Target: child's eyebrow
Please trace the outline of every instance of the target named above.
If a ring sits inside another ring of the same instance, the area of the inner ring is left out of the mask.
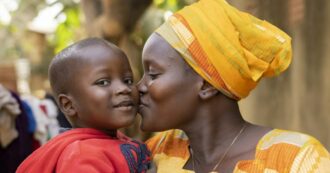
[[[107,72],[110,68],[108,67],[96,67],[95,73],[103,73]]]

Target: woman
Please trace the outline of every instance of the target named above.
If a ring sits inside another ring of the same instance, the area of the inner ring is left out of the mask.
[[[170,130],[161,133],[150,139],[147,143],[153,153],[153,158],[157,166],[159,173],[182,173],[195,172],[199,173],[214,172],[256,173],[261,172],[327,172],[330,168],[330,159],[328,151],[313,137],[299,133],[264,127],[248,123],[242,118],[237,101],[246,97],[262,78],[266,76],[275,76],[286,70],[291,61],[291,38],[273,25],[235,9],[223,0],[201,0],[196,3],[183,9],[172,16],[150,36],[143,50],[144,75],[138,86],[141,96],[140,112],[143,118],[141,128],[146,131],[159,131]]]

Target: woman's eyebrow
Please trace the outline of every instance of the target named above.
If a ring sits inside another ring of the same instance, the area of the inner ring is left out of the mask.
[[[159,59],[156,60],[158,61],[150,59],[146,59],[145,61],[144,59],[144,64],[155,67],[160,68],[162,67],[162,65],[159,61]]]

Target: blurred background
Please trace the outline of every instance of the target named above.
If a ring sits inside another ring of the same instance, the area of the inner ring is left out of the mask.
[[[3,121],[0,114],[0,129],[4,128],[7,122],[12,122],[18,133],[7,142],[2,144],[0,151],[0,159],[8,158],[6,154],[10,154],[10,150],[14,149],[16,153],[22,159],[36,148],[57,134],[60,126],[67,127],[66,121],[60,115],[52,99],[47,75],[48,65],[54,55],[67,46],[78,40],[91,36],[104,38],[116,44],[126,52],[132,65],[136,81],[142,76],[141,53],[144,43],[150,34],[168,17],[173,13],[184,6],[192,3],[197,0],[23,0],[0,0],[0,84],[4,86],[0,93],[6,91],[17,97],[21,112],[12,117],[10,121]],[[264,79],[247,99],[242,100],[239,104],[246,120],[259,124],[279,128],[299,131],[314,135],[330,150],[330,54],[326,52],[330,49],[330,1],[324,0],[228,0],[228,2],[240,9],[271,22],[291,35],[293,39],[294,58],[290,68],[282,75],[276,78]],[[148,138],[150,134],[140,133],[137,120],[136,124],[129,128],[124,130],[130,136],[144,140]],[[21,143],[28,140],[30,145],[28,149]],[[4,107],[0,101],[0,113]],[[11,166],[19,163],[19,158]],[[10,172],[10,166],[7,166],[7,172]],[[0,160],[1,168],[4,162]],[[15,150],[18,146],[22,150]],[[0,134],[1,140],[5,138]],[[27,136],[23,137],[24,132]]]

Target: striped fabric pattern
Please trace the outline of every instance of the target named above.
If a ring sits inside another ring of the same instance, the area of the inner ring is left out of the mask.
[[[184,8],[173,15],[159,28],[155,32],[159,34],[180,53],[187,62],[197,73],[227,96],[237,100],[244,98],[254,89],[261,78],[267,76],[274,76],[279,74],[288,68],[292,58],[291,39],[288,35],[268,22],[260,20],[249,14],[242,12],[231,6],[224,0],[202,0]]]
[[[274,129],[261,138],[256,147],[255,160],[242,160],[237,163],[233,173],[330,173],[330,156],[327,150],[323,147],[321,143],[314,138],[305,134],[289,131]],[[188,149],[189,142],[187,137],[182,130],[169,130],[158,134],[146,142],[148,146],[152,151],[153,159],[156,164],[158,169],[158,173],[166,173],[170,172],[181,173],[193,173],[193,171],[184,170],[183,167],[189,158],[190,156]]]

